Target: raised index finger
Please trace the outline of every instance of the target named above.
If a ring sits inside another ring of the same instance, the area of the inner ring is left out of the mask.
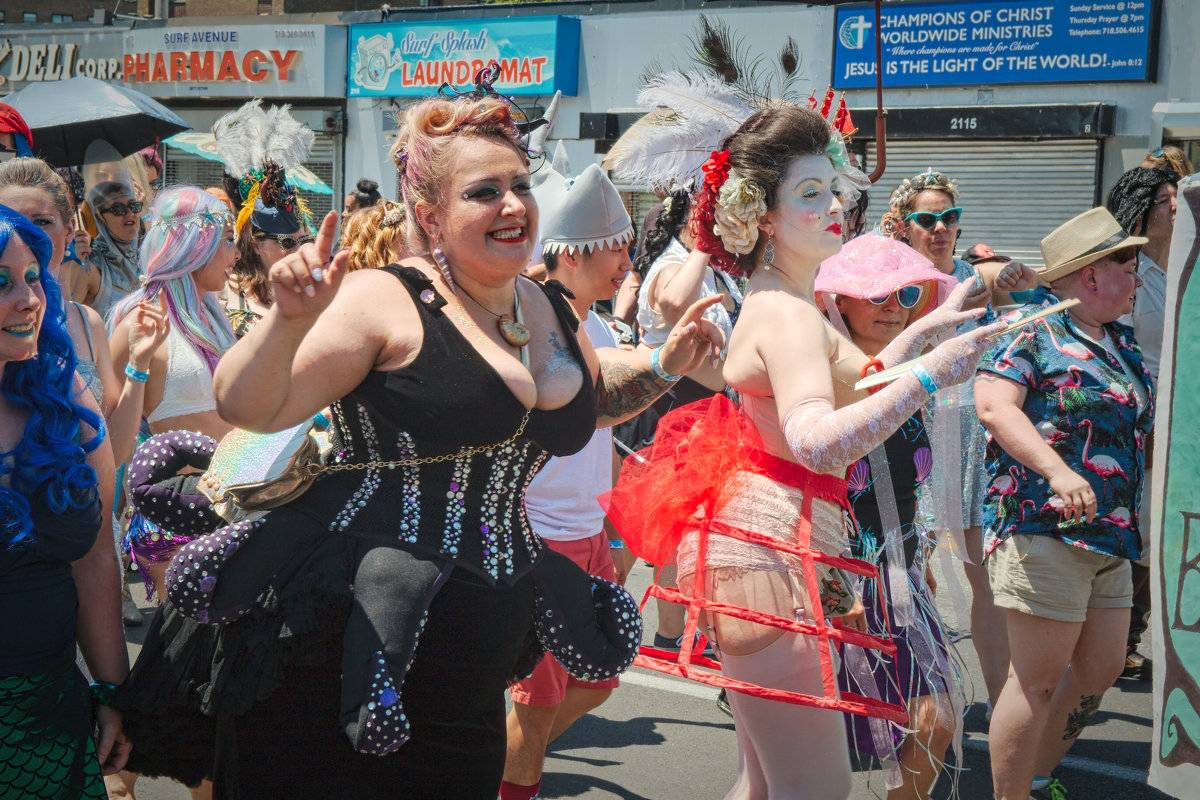
[[[702,318],[704,311],[722,301],[725,297],[722,293],[701,299],[692,304],[681,317],[676,324],[677,327],[683,327]]]
[[[322,264],[330,261],[334,243],[339,216],[337,212],[331,210],[324,218],[317,233],[314,243]]]

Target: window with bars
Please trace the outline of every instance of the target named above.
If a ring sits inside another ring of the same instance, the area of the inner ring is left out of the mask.
[[[186,2],[177,2],[173,1],[168,3],[168,16],[171,18],[179,18],[187,16],[186,6]]]
[[[257,11],[258,15],[269,15],[273,13],[273,3],[269,0],[258,0],[257,7]]]
[[[37,23],[37,16],[36,12],[23,12],[22,17],[22,23]]]

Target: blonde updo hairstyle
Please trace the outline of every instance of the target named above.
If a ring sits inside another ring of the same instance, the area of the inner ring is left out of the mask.
[[[350,249],[348,271],[381,268],[395,262],[406,254],[406,217],[404,206],[383,198],[379,203],[356,212],[346,219],[340,247]]]
[[[432,248],[433,242],[420,223],[415,209],[418,203],[436,207],[445,199],[442,195],[444,184],[454,169],[456,158],[455,142],[462,137],[475,137],[491,139],[511,146],[528,162],[528,156],[507,104],[494,96],[475,99],[464,97],[455,99],[431,98],[412,106],[403,113],[397,138],[389,154],[399,171],[402,200],[411,224],[406,225],[408,249],[414,253],[428,253]]]

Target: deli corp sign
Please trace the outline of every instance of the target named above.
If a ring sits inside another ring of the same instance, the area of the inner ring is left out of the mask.
[[[124,81],[154,96],[244,96],[248,93],[261,96],[325,96],[324,66],[325,25],[300,25],[281,27],[250,25],[223,27],[161,27],[127,32],[123,66]]]
[[[82,76],[108,81],[121,81],[121,40],[119,35],[86,34],[73,38],[61,35],[41,37],[34,36],[0,39],[0,69],[6,69],[7,74],[0,74],[0,87],[15,90],[27,83],[53,81]]]

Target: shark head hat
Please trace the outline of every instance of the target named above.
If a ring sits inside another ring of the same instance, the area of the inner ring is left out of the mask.
[[[576,178],[566,178],[552,168],[547,176],[534,190],[541,217],[540,243],[544,252],[580,251],[587,252],[628,243],[634,238],[632,221],[618,191],[598,164],[591,164]]]

